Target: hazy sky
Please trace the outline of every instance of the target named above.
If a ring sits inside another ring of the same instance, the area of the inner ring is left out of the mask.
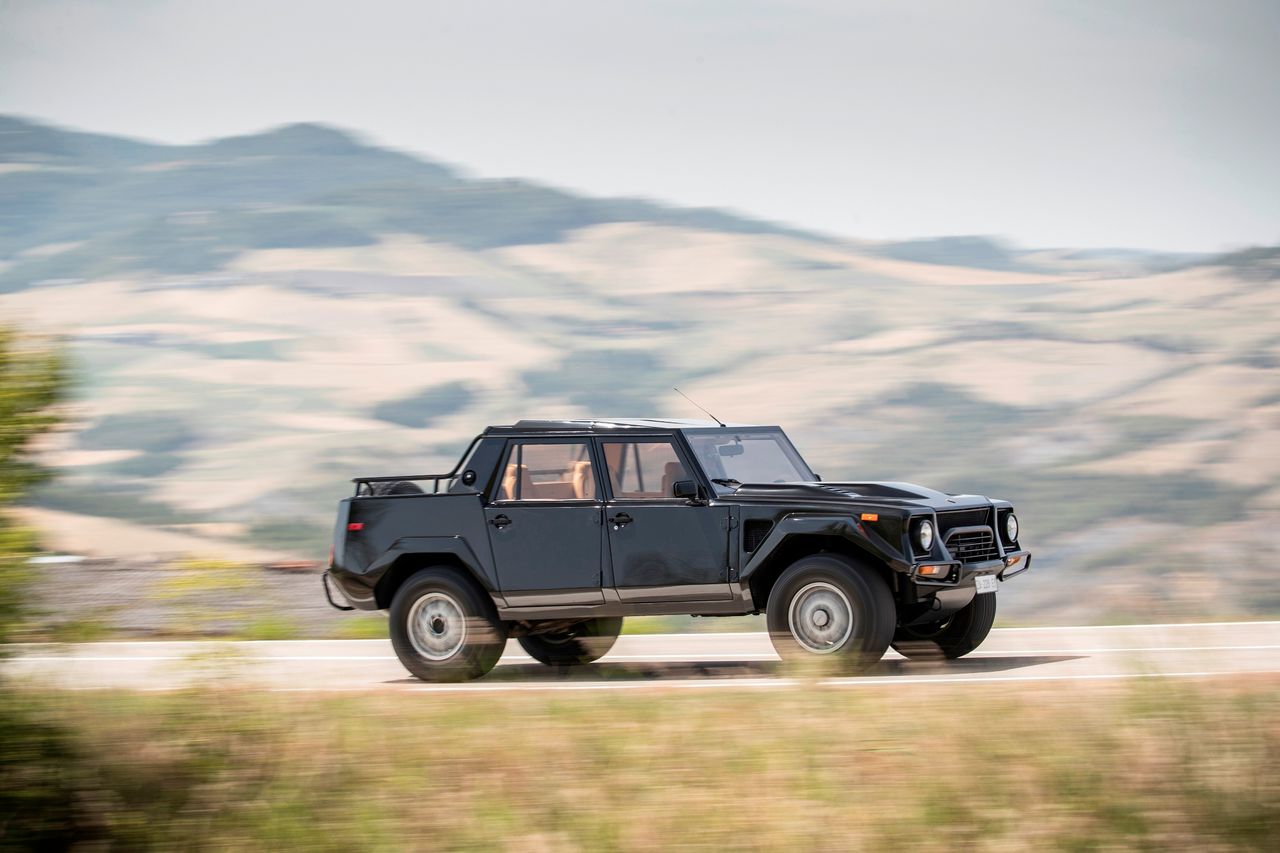
[[[1123,2],[852,2],[848,0],[564,0],[409,2],[370,0],[0,0],[0,110],[76,127],[174,142],[197,141],[297,121],[323,121],[358,130],[374,141],[449,161],[486,176],[524,176],[597,194],[644,195],[686,204],[714,205],[849,236],[872,238],[981,233],[1006,235],[1027,245],[1124,245],[1200,251],[1280,239],[1280,3],[1234,0]]]

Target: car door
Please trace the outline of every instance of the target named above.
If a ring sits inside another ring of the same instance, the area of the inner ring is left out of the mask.
[[[529,439],[511,439],[485,512],[501,591],[510,606],[540,606],[598,604],[603,602],[602,581],[604,536],[602,523],[603,507],[591,442],[586,439]]]
[[[726,600],[732,595],[728,579],[729,530],[730,509],[726,506],[695,506],[673,494],[674,483],[695,478],[671,437],[599,439],[600,454],[607,473],[608,501],[605,508],[605,521],[615,589],[624,602]]]

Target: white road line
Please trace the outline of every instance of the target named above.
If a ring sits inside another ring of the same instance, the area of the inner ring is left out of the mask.
[[[452,684],[386,684],[331,687],[283,687],[265,688],[267,693],[352,693],[367,692],[442,693],[469,693],[643,690],[779,689],[806,685],[806,681],[783,678],[752,679],[725,679],[652,681],[493,684],[489,683]],[[1033,676],[945,676],[857,677],[811,682],[816,686],[836,688],[893,686],[905,684],[920,685],[946,685],[1003,682],[1024,682],[1105,681],[1158,678],[1216,678],[1274,674],[1274,672],[1249,672],[1180,671],[1161,673],[1073,674]],[[177,692],[200,687],[197,683],[189,685],[136,688],[142,692]],[[72,686],[64,689],[82,691],[117,689],[112,687]]]
[[[195,646],[251,646],[262,645],[278,647],[288,644],[387,644],[388,640],[379,638],[355,640],[327,639],[277,640],[239,640],[219,639],[197,640],[124,640],[79,644],[39,643],[14,643],[8,647],[19,651],[25,648],[49,648],[72,645],[115,646],[155,646],[170,645]],[[993,629],[992,637],[1030,632],[1134,630],[1167,628],[1186,629],[1217,627],[1280,626],[1280,620],[1260,621],[1165,623],[1121,625],[1012,627]],[[701,632],[697,633],[623,634],[622,640],[645,638],[664,639],[678,638],[683,641],[709,640],[744,637],[768,637],[765,631],[743,632]]]
[[[968,655],[967,659],[988,658],[1023,657],[1038,655],[1199,652],[1280,650],[1280,644],[1261,645],[1183,646],[1039,649],[996,650],[978,651]],[[767,652],[709,652],[703,655],[682,653],[607,655],[600,662],[643,661],[674,661],[777,660],[777,655]],[[61,655],[19,655],[14,661],[37,662],[112,662],[189,661],[194,653],[185,655],[82,656],[73,654]],[[242,660],[259,663],[277,662],[392,661],[399,660],[393,655],[265,655],[261,656],[247,656]],[[501,663],[530,662],[534,659],[527,656],[505,655]]]
[[[769,689],[804,685],[805,681],[785,678],[747,679],[724,678],[707,680],[692,680],[573,683],[520,683],[508,685],[477,683],[469,685],[403,685],[400,689],[405,692],[432,692],[463,693],[471,691],[498,692],[513,690],[617,690],[649,688],[708,689]],[[1031,676],[925,676],[855,677],[817,681],[817,685],[833,687],[887,686],[901,684],[959,684],[1007,681],[1012,682],[1099,680],[1118,680],[1142,678],[1204,678],[1268,673],[1217,672],[1211,671],[1184,671],[1167,673],[1075,674]],[[332,689],[339,692],[349,692],[363,689],[356,687],[320,688],[321,692]],[[308,692],[311,688],[275,688],[282,692]]]
[[[1228,627],[1253,625],[1258,626],[1271,626],[1280,625],[1280,620],[1245,620],[1243,621],[1208,622],[1166,623],[1076,626],[1039,626],[995,628],[994,631],[1016,632],[1021,631],[1063,630],[1099,630],[1122,629],[1215,627]]]

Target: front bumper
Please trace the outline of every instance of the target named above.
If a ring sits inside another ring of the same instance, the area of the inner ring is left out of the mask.
[[[922,588],[947,589],[974,585],[974,578],[979,575],[995,574],[1002,582],[1026,571],[1030,566],[1032,556],[1030,551],[1020,550],[1006,554],[1001,558],[975,563],[964,564],[958,561],[920,561],[911,564],[909,575],[912,581]],[[941,578],[923,576],[919,574],[922,566],[948,566],[948,573]]]

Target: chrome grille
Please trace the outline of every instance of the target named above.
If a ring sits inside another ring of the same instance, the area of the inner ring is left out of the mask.
[[[945,543],[952,556],[963,563],[974,563],[997,559],[999,555],[992,530],[988,528],[969,528],[956,530],[947,536]]]

